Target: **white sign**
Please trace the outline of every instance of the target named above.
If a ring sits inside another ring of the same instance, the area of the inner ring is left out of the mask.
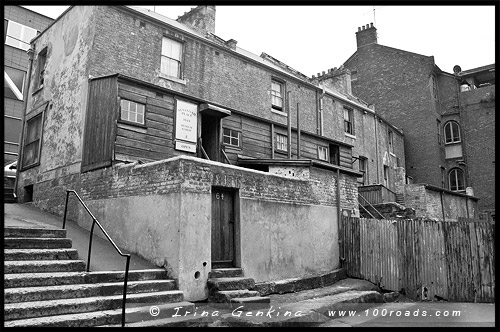
[[[176,141],[175,144],[175,149],[178,150],[185,151],[193,153],[196,153],[196,144],[184,142],[178,141]]]
[[[175,130],[175,140],[179,139],[185,141],[195,143],[197,142],[197,122],[198,106],[199,105],[180,100],[177,100],[177,106]]]

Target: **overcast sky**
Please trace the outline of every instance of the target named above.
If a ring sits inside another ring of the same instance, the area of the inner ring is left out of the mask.
[[[216,6],[216,35],[226,40],[233,39],[238,40],[238,46],[257,55],[264,52],[274,57],[307,76],[311,76],[330,68],[339,67],[356,51],[356,40],[355,33],[360,26],[373,22],[377,29],[379,44],[428,56],[434,56],[436,64],[444,71],[452,74],[454,65],[458,65],[465,70],[495,63],[495,6],[490,6],[292,6]],[[175,20],[178,16],[196,6],[142,6]],[[23,6],[52,18],[59,16],[68,6]]]

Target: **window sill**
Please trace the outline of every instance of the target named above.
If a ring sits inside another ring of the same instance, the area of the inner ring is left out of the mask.
[[[356,136],[352,135],[348,133],[344,132],[345,136],[352,138],[352,139],[356,139]]]
[[[33,96],[39,92],[39,91],[43,90],[44,85],[43,87],[43,85],[41,86],[35,90],[32,94],[32,96]]]
[[[286,117],[288,117],[288,114],[285,112],[274,109],[271,109],[271,113],[272,112],[279,115]]]
[[[162,73],[160,73],[159,76],[160,78],[164,79],[181,84],[186,85],[187,85],[187,81],[182,79],[181,79],[171,76],[166,75]]]
[[[396,156],[393,152],[389,152],[390,155],[394,157],[396,157]]]
[[[36,162],[26,166],[22,165],[24,166],[20,169],[20,172],[23,172],[27,170],[35,167],[40,166],[40,161],[38,161]]]
[[[456,141],[458,142],[452,142],[446,143],[443,145],[447,146],[461,144],[461,141]]]
[[[239,146],[238,146],[223,144],[225,148],[226,149],[231,150],[235,150],[240,151],[243,149]]]
[[[147,126],[144,124],[142,124],[134,122],[124,120],[120,119],[119,118],[118,123],[119,123],[123,124],[140,128],[147,129]]]
[[[281,154],[284,155],[288,155],[288,151],[275,149],[275,153]]]

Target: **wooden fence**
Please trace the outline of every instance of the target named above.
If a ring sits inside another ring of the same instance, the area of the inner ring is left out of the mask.
[[[415,300],[435,300],[444,299],[457,302],[494,302],[495,275],[494,248],[494,223],[471,220],[456,222],[448,222],[424,220],[394,220],[342,217],[342,232],[345,262],[348,276],[365,279],[378,285],[383,289],[403,292],[408,297]]]

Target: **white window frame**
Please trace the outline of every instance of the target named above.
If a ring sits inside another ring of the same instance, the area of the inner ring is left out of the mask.
[[[240,148],[241,146],[241,133],[240,131],[228,128],[223,128],[223,144],[227,146]],[[236,140],[236,144],[234,144],[234,140]],[[228,142],[225,142],[227,138]],[[235,137],[234,133],[235,134],[237,135]]]
[[[280,111],[285,112],[284,107],[284,83],[280,81],[273,79],[272,78],[271,85],[271,98],[272,108],[273,108]],[[279,86],[279,91],[275,88]]]
[[[367,165],[368,159],[365,157],[360,156],[359,158],[358,156],[358,166],[359,172],[363,174],[360,181],[357,182],[364,184],[362,185],[365,185],[368,179],[367,178],[367,171],[368,163]],[[363,164],[364,168],[361,167]]]
[[[43,133],[44,116],[45,112],[43,111],[39,113],[26,120],[25,134],[24,137],[22,156],[22,170],[39,165],[40,161],[41,149],[41,145]],[[31,140],[28,140],[30,135],[29,134],[34,127],[30,126],[38,117],[39,119],[38,127],[36,130],[38,131],[38,135]],[[36,154],[31,162],[27,164],[27,159],[26,154],[30,151]],[[31,148],[32,145],[35,148]],[[30,149],[27,148],[30,147]]]
[[[461,141],[461,131],[460,126],[458,122],[453,120],[449,120],[451,121],[446,122],[444,126],[444,130],[445,144],[449,144],[460,143]],[[454,130],[454,125],[456,125],[456,129],[458,130],[458,139],[455,139]],[[450,133],[451,137],[448,137],[447,131],[447,127],[450,127]]]
[[[448,175],[449,185],[450,190],[459,192],[461,191],[465,191],[465,181],[464,172],[462,169],[458,168],[454,168],[449,171]],[[456,186],[452,188],[452,175],[455,180],[455,182]],[[459,181],[460,179],[461,181],[462,185],[460,188]],[[460,172],[461,178],[459,175]]]
[[[329,151],[328,147],[322,146],[318,146],[318,159],[324,161],[328,162],[329,160]]]
[[[282,134],[276,133],[276,139],[275,137],[276,146],[276,150],[279,151],[284,152],[288,152],[288,138],[287,136]]]
[[[26,77],[26,72],[22,70],[16,69],[18,68],[8,67],[4,67],[4,77],[5,81],[18,100],[23,101],[24,99],[24,88]],[[20,72],[23,73],[23,80],[21,85],[21,89],[18,88],[5,69],[6,69],[9,68]],[[8,98],[10,97],[5,96]]]
[[[11,20],[7,20],[8,24],[6,33],[5,38],[5,44],[22,50],[27,51],[30,47],[30,42],[33,38],[37,36],[38,32],[36,29],[29,27]],[[16,26],[21,29],[18,35],[14,34],[13,28]]]
[[[346,107],[344,107],[344,132],[347,134],[355,136],[354,125],[354,110]],[[347,119],[346,117],[347,114]]]
[[[136,102],[128,99],[120,98],[120,121],[122,121],[130,124],[137,125],[145,126],[146,112],[146,105],[141,103]],[[138,120],[142,117],[142,121]],[[132,108],[133,105],[133,110]]]
[[[178,79],[182,79],[183,63],[183,50],[184,44],[177,40],[163,36],[162,41],[161,60],[160,69],[161,73],[165,75],[170,77],[174,77]],[[175,45],[178,48],[174,48]]]

